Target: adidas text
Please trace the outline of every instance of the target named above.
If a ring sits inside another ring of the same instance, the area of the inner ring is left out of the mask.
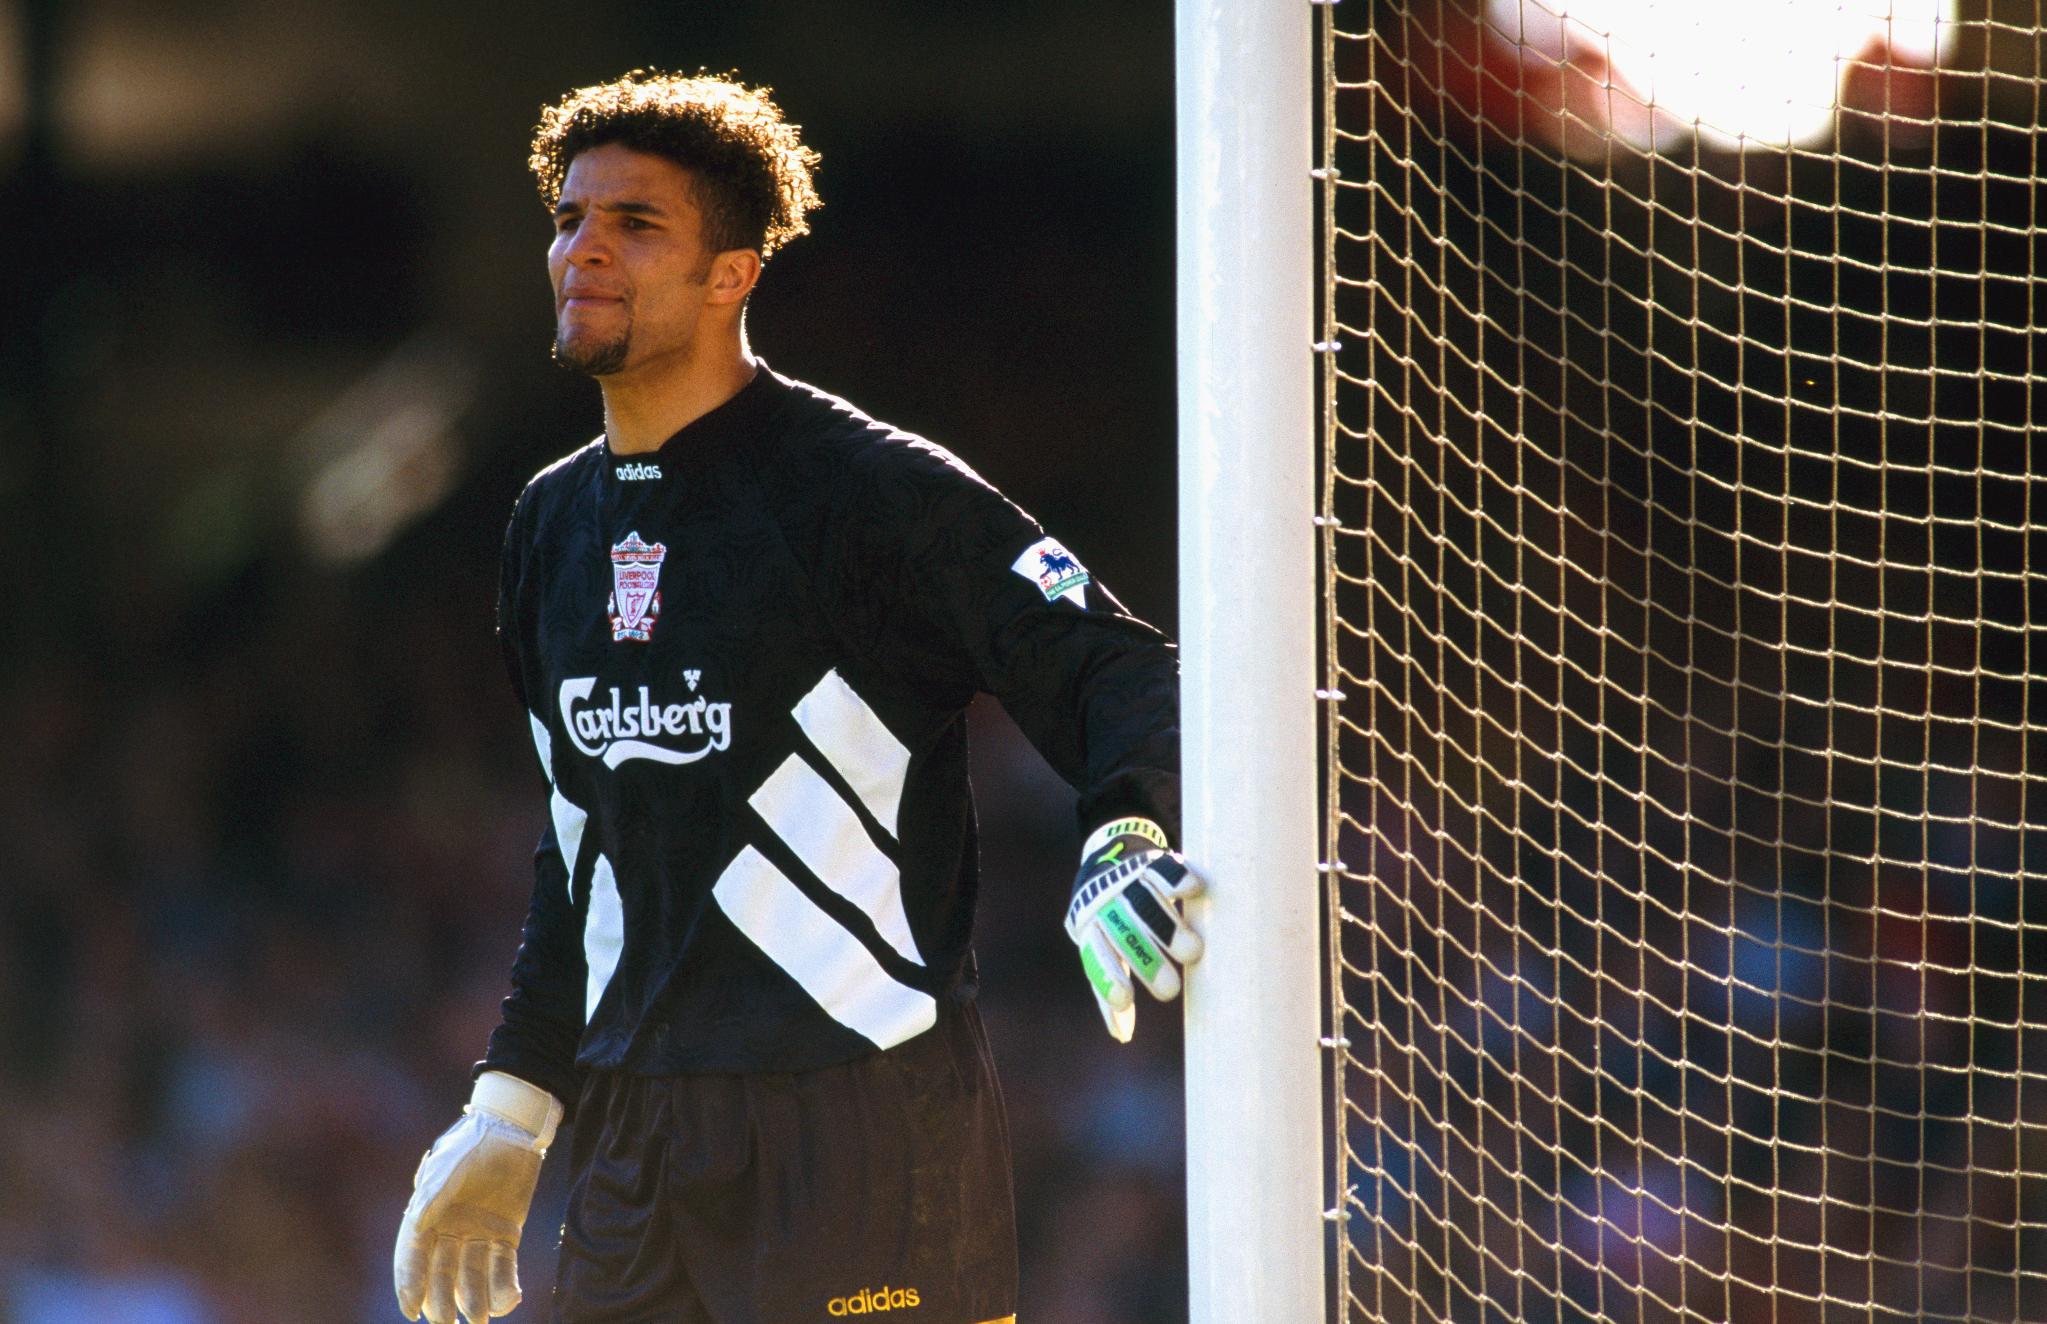
[[[659,480],[662,476],[662,470],[658,464],[644,463],[629,463],[615,467],[615,476],[621,481]]]
[[[863,1289],[855,1294],[831,1299],[827,1304],[827,1313],[833,1317],[857,1316],[899,1309],[915,1308],[922,1303],[917,1289],[891,1289],[885,1285],[874,1289]]]

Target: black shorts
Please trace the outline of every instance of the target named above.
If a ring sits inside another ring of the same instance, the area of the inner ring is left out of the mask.
[[[552,1318],[558,1324],[805,1324],[875,1316],[878,1324],[981,1324],[1016,1312],[1017,1254],[1006,1120],[982,1023],[971,1004],[944,1007],[934,1028],[901,1045],[848,1063],[806,1072],[645,1077],[613,1072],[590,1072],[581,1092],[570,1148],[571,1183]]]

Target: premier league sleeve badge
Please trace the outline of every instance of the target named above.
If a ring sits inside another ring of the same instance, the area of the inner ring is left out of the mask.
[[[665,544],[645,544],[635,530],[610,549],[614,586],[607,608],[614,641],[650,642],[652,628],[660,612],[661,600],[658,586],[660,570],[666,551]]]
[[[1048,603],[1062,598],[1079,607],[1086,607],[1085,588],[1092,580],[1084,567],[1055,539],[1047,537],[1035,543],[1021,554],[1011,567],[1014,572],[1037,585]]]

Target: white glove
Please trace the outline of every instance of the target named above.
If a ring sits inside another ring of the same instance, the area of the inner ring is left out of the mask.
[[[399,1229],[394,1259],[394,1277],[399,1306],[409,1321],[424,1315],[433,1324],[457,1324],[457,1310],[473,1324],[487,1324],[489,1317],[509,1314],[521,1301],[515,1255],[544,1157],[563,1114],[563,1105],[549,1092],[507,1073],[488,1071],[479,1076],[463,1117],[437,1140],[423,1158],[415,1176],[414,1190]]]
[[[1176,903],[1202,891],[1202,881],[1188,869],[1183,858],[1168,849],[1165,833],[1149,819],[1127,818],[1108,823],[1089,835],[1065,921],[1068,936],[1075,942],[1108,1030],[1119,1042],[1129,1042],[1134,1031],[1135,1007],[1132,973],[1160,1000],[1175,998],[1182,984],[1179,968],[1200,959],[1204,942],[1185,922]]]

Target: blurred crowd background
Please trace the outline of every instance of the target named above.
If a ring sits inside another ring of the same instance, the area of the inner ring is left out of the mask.
[[[2047,890],[2026,881],[2047,868],[2047,610],[2042,303],[2041,7],[2006,0],[1574,4],[1545,0],[1390,0],[1336,11],[1337,320],[1331,645],[1337,665],[1342,927],[1348,1321],[2039,1321],[2047,1316]],[[1682,112],[1723,116],[1695,134]]]
[[[492,642],[494,564],[505,518],[527,475],[598,430],[595,388],[548,365],[547,222],[523,163],[537,109],[569,88],[641,66],[724,71],[769,84],[824,160],[814,232],[773,259],[751,311],[753,345],[770,363],[954,448],[1062,536],[1142,616],[1173,624],[1170,9],[1050,0],[1024,7],[885,0],[460,5],[296,0],[10,0],[0,4],[0,193],[7,255],[0,381],[0,788],[0,1320],[8,1324],[222,1324],[394,1320],[388,1254],[419,1153],[456,1114],[505,986],[543,818],[542,784]],[[1071,796],[995,708],[973,724],[987,886],[978,931],[988,1021],[1010,1101],[1019,1185],[1026,1320],[1139,1324],[1185,1317],[1177,1011],[1147,1009],[1128,1049],[1104,1036],[1059,924],[1076,843]],[[564,1191],[551,1162],[522,1253],[527,1318],[543,1318]]]

